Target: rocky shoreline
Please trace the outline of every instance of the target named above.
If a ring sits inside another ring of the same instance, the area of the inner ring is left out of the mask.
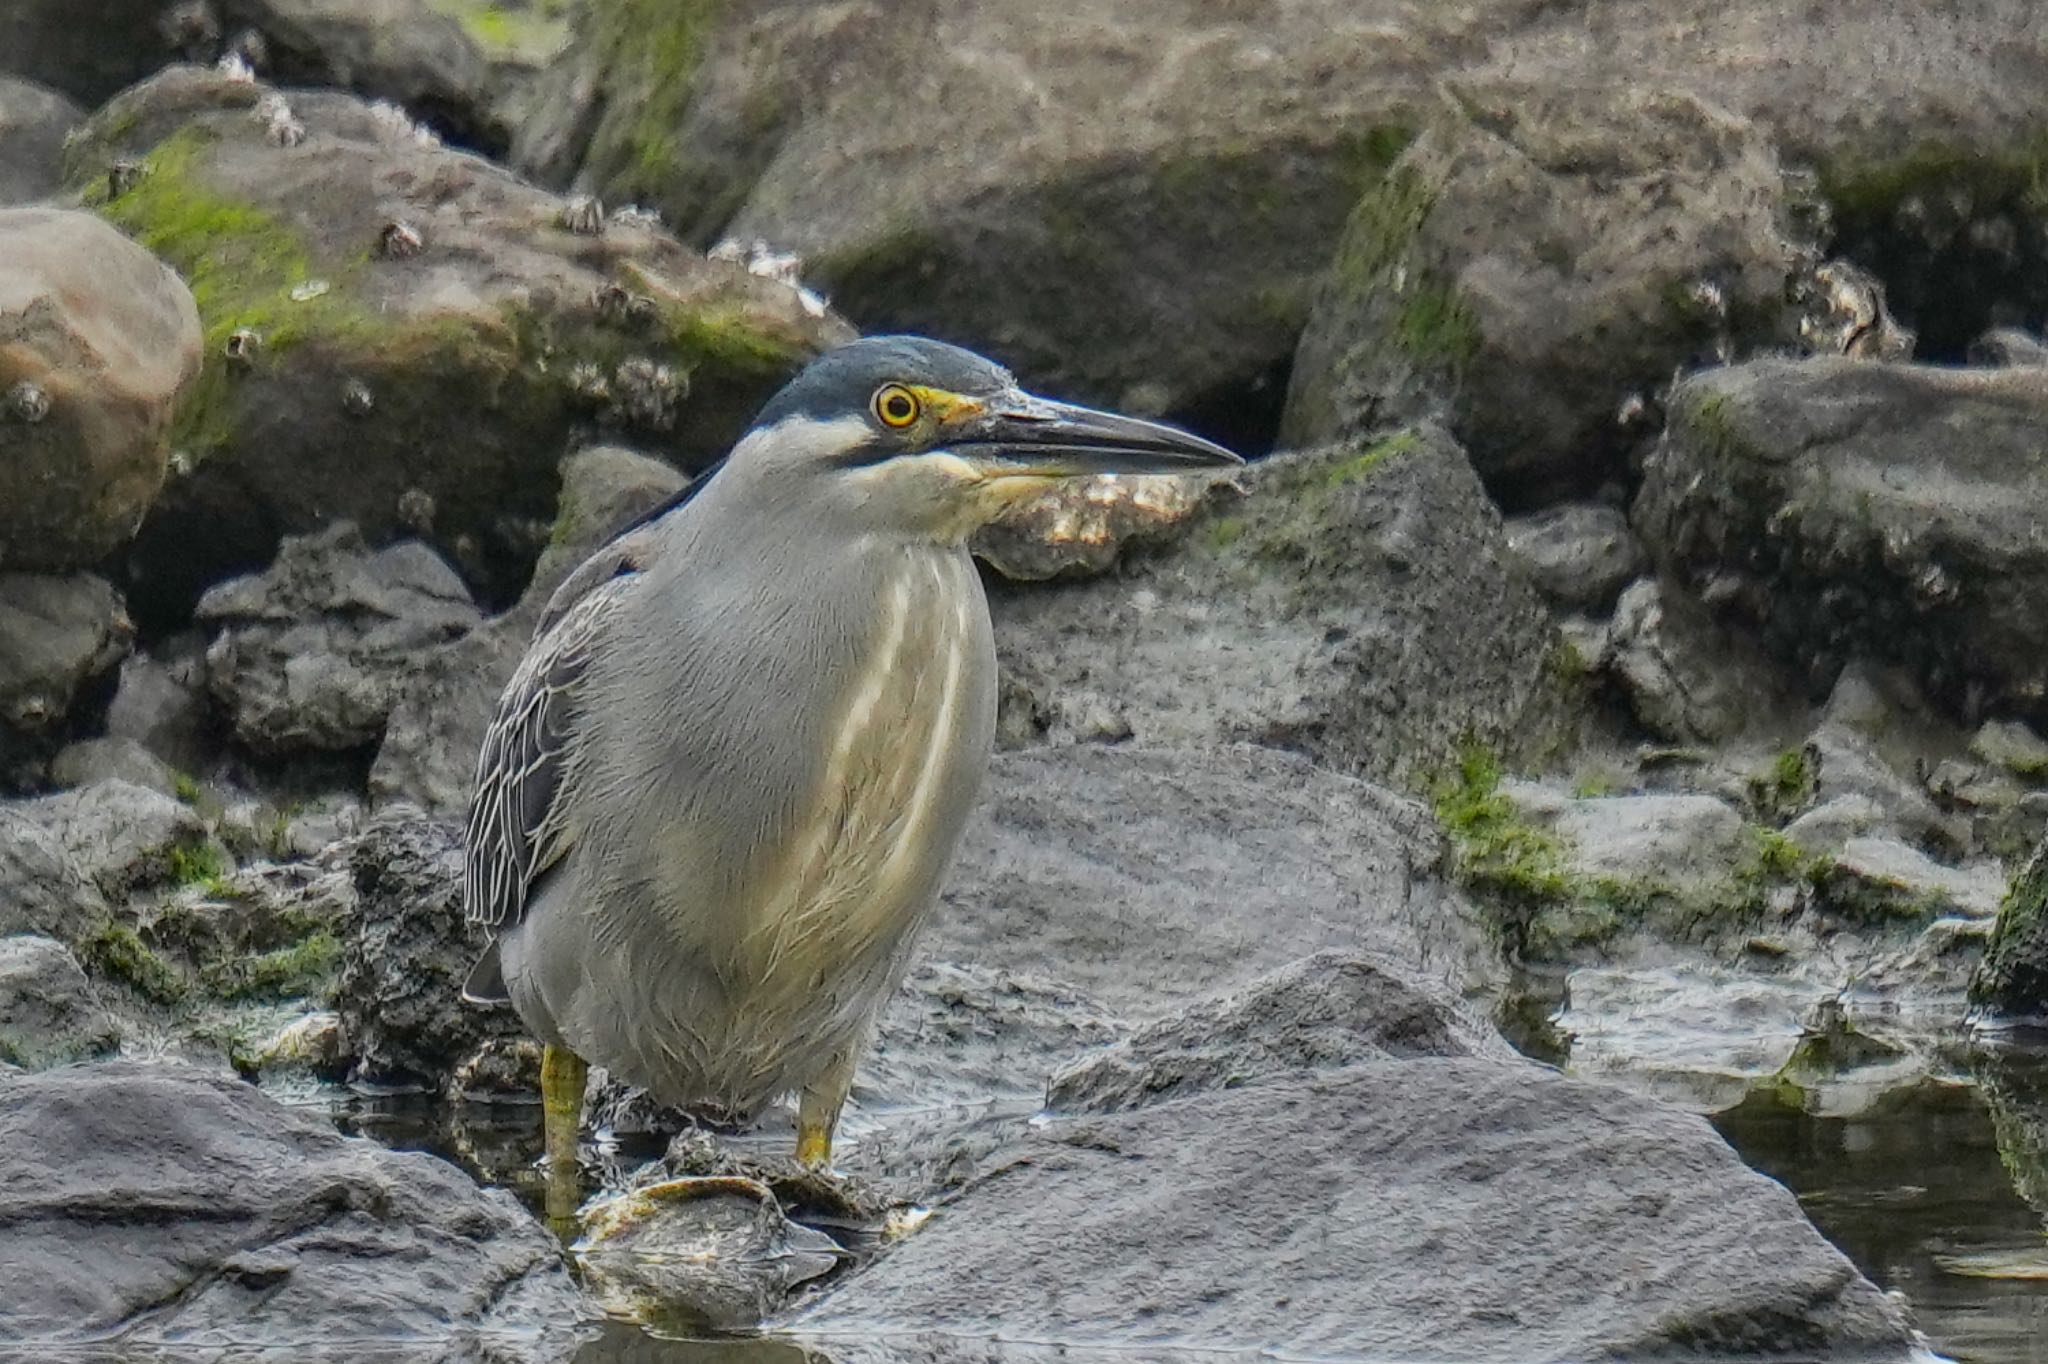
[[[713,1143],[600,1075],[591,1095],[605,1133],[666,1155],[614,1171],[626,1194],[678,1171],[756,1176],[781,1199],[618,1215],[608,1253],[642,1268],[698,1252],[727,1267],[703,1320],[763,1319],[826,1358],[1008,1358],[1087,1349],[1520,1360],[1667,1355],[1908,1358],[1913,1322],[1697,1117],[1759,1104],[1853,1117],[1928,1083],[1998,1089],[1998,1140],[2017,1193],[2048,1216],[2048,1099],[1954,1060],[1973,1039],[2048,1019],[2048,285],[2048,58],[2024,4],[1566,7],[1519,0],[1201,8],[923,6],[913,56],[864,8],[598,0],[93,0],[16,0],[0,29],[0,1167],[29,1173],[0,1194],[0,1346],[391,1349],[396,1357],[565,1359],[618,1302],[692,1301],[703,1277],[579,1281],[518,1201],[441,1162],[338,1136],[310,1100],[406,1092],[479,1115],[531,1102],[536,1057],[509,1016],[461,1005],[460,815],[483,722],[553,586],[609,534],[704,467],[803,358],[865,330],[917,328],[984,347],[1042,388],[1177,420],[1261,456],[1237,481],[1195,491],[1135,479],[1064,491],[981,543],[1004,673],[998,762],[935,931],[856,1086],[846,1191],[808,1190],[745,1139]]]

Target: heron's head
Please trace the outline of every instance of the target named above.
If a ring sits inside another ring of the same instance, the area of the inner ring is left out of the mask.
[[[1005,369],[963,348],[919,337],[879,336],[853,342],[819,356],[765,406],[732,458],[776,482],[801,480],[807,493],[822,493],[860,516],[910,532],[955,541],[1056,480],[1108,473],[1161,474],[1210,472],[1243,463],[1238,456],[1216,444],[1165,425],[1042,398],[1023,391]]]

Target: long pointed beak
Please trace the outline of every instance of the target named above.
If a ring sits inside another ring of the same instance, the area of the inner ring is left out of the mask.
[[[998,476],[1071,477],[1099,474],[1166,474],[1203,472],[1242,465],[1242,457],[1219,445],[1164,424],[1025,395],[993,401],[985,411],[964,423],[960,434],[946,442],[946,448],[985,466]]]

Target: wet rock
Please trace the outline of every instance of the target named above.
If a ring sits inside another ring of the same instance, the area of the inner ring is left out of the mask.
[[[1670,86],[1460,82],[1451,101],[1356,209],[1320,291],[1292,374],[1283,437],[1300,445],[1354,437],[1388,423],[1430,416],[1447,422],[1496,494],[1525,505],[1592,489],[1621,470],[1623,455],[1645,432],[1617,415],[1656,391],[1678,368],[1784,339],[1790,327],[1782,301],[1794,261],[1786,189],[1768,131],[1717,103]]]
[[[853,11],[751,2],[714,13],[593,6],[515,146],[516,163],[557,184],[574,178],[606,201],[654,204],[691,240],[761,240],[805,258],[806,275],[866,328],[935,332],[987,348],[1052,390],[1166,412],[1213,400],[1224,410],[1275,407],[1272,372],[1285,367],[1331,237],[1351,205],[1404,142],[1436,71],[1455,54],[1477,51],[1534,4],[1505,0],[1365,10],[1333,0],[1264,13],[1254,27],[1237,12],[1155,8],[1140,21],[1113,0],[1065,4],[1054,42],[1028,12],[946,0],[922,21],[946,37],[908,64],[891,36]],[[943,149],[903,129],[945,127]]]
[[[0,331],[8,340],[0,350],[0,566],[10,569],[64,570],[88,566],[127,541],[154,500],[165,476],[169,429],[175,405],[200,372],[201,331],[192,293],[162,262],[90,214],[47,208],[0,208]]]
[[[1598,503],[1575,503],[1508,520],[1506,526],[1509,548],[1529,573],[1540,592],[1559,605],[1597,612],[1611,608],[1622,589],[1643,572],[1648,560],[1620,510]]]
[[[410,540],[371,552],[357,527],[345,521],[317,534],[286,538],[273,565],[261,575],[235,579],[207,591],[195,611],[200,624],[218,632],[206,654],[209,685],[239,742],[263,755],[355,749],[378,742],[402,684],[423,652],[468,632],[482,619],[460,577],[426,545]]]
[[[1234,1089],[1293,1071],[1332,1070],[1366,1060],[1474,1056],[1504,1058],[1513,1054],[1488,1024],[1469,1015],[1451,999],[1384,962],[1330,950],[1291,964],[1236,993],[1197,1002],[1148,1024],[1114,1046],[1076,1058],[1052,1074],[1046,1106],[1057,1111],[1117,1112],[1206,1092]]]
[[[1764,643],[1810,676],[1825,677],[1855,655],[1904,666],[1945,707],[1968,718],[1991,706],[2038,707],[2048,696],[2048,630],[2032,605],[2044,586],[2038,529],[2048,498],[2048,476],[2029,455],[2048,412],[2048,374],[2036,369],[1964,370],[1818,359],[1760,361],[1691,377],[1674,395],[1668,431],[1649,460],[1633,518],[1663,569],[1694,583],[1712,582],[1724,607],[1753,625]]]
[[[523,654],[549,597],[574,568],[618,530],[681,489],[688,480],[671,466],[620,447],[600,446],[575,453],[562,462],[562,490],[553,528],[528,587],[511,610],[455,641],[424,653],[403,682],[370,775],[370,793],[380,804],[406,800],[434,814],[459,815],[466,811],[485,728],[501,691]]]
[[[0,805],[0,816],[44,831],[62,851],[67,864],[108,897],[118,900],[135,887],[161,880],[169,873],[173,851],[205,841],[206,823],[195,809],[161,792],[116,779],[46,797]]]
[[[1743,736],[1767,739],[1788,733],[1804,709],[1784,675],[1746,639],[1719,627],[1697,601],[1667,582],[1643,578],[1623,592],[1616,607],[1605,666],[1621,688],[1637,721],[1652,734],[1672,743],[1715,743]]]
[[[788,1323],[793,1332],[825,1335],[850,1359],[946,1354],[962,1338],[1133,1348],[1176,1359],[1172,1341],[1200,1341],[1206,1349],[1514,1361],[1646,1356],[1662,1352],[1906,1354],[1912,1335],[1898,1308],[1818,1235],[1784,1187],[1750,1171],[1700,1120],[1614,1088],[1568,1080],[1528,1063],[1467,1059],[1384,1061],[1167,1102],[1121,1115],[1063,1118],[1001,1149],[923,1229]],[[892,1323],[886,1348],[862,1343],[885,1322]],[[1004,1346],[979,1346],[993,1358],[1024,1357]]]
[[[1224,492],[1172,553],[1136,558],[1116,580],[1002,593],[992,603],[1005,679],[1005,737],[1122,739],[1157,745],[1247,740],[1303,752],[1330,766],[1398,783],[1426,781],[1467,740],[1533,749],[1557,734],[1557,640],[1544,607],[1509,558],[1499,520],[1459,448],[1435,428],[1419,428],[1364,446],[1344,446],[1268,460],[1244,474],[1245,496]]]
[[[1583,967],[1569,973],[1566,1003],[1556,1018],[1557,1028],[1570,1038],[1570,1072],[1577,1076],[1617,1081],[1699,1112],[1723,1112],[1788,1064],[1802,1037],[1802,1021],[1826,988],[1812,981],[1738,970],[1705,962],[1669,966]]]
[[[1956,916],[1988,919],[1995,915],[2005,891],[2005,878],[1995,865],[1978,864],[1961,868],[1944,867],[1909,845],[1894,840],[1864,837],[1849,839],[1820,878],[1820,890],[1827,908],[1840,915],[1867,920]]]
[[[588,1313],[550,1236],[503,1191],[484,1192],[449,1162],[337,1135],[323,1115],[285,1108],[240,1081],[180,1067],[113,1062],[0,1080],[0,1158],[15,1175],[0,1193],[0,1220],[9,1225],[10,1271],[0,1289],[0,1336],[54,1351],[118,1334],[135,1348],[204,1341],[275,1342],[294,1352],[314,1351],[331,1340],[376,1341],[419,1354],[457,1353],[481,1334],[510,1361],[561,1358]]]
[[[348,852],[358,907],[347,926],[334,1002],[353,1063],[352,1080],[380,1085],[440,1088],[454,1066],[491,1038],[517,1035],[521,1027],[509,1009],[465,1004],[460,990],[485,940],[465,921],[461,897],[462,838],[460,830],[399,807],[376,819]]]
[[[812,350],[850,335],[839,321],[811,316],[793,290],[725,262],[709,262],[649,226],[581,237],[562,226],[562,201],[477,158],[434,144],[391,108],[329,91],[281,91],[196,68],[174,68],[123,95],[85,127],[69,158],[79,186],[110,220],[160,247],[206,301],[206,371],[177,431],[187,471],[171,483],[136,544],[133,575],[150,586],[152,614],[175,619],[206,585],[267,563],[278,538],[352,519],[372,546],[422,537],[497,601],[510,600],[531,569],[555,495],[555,466],[574,431],[611,424],[688,466],[723,453],[759,404]],[[640,420],[615,390],[626,373],[659,376],[670,399],[667,425]],[[144,170],[120,195],[105,193],[107,167],[125,158]],[[284,118],[305,132],[279,140],[268,131]],[[386,239],[417,240],[418,249],[386,250]],[[179,230],[197,214],[205,231]]]
[[[1783,830],[1785,837],[1803,852],[1810,855],[1836,853],[1851,839],[1890,827],[1889,817],[1881,804],[1867,795],[1851,793],[1824,801],[1792,821]]]
[[[1960,733],[1933,714],[1909,680],[1899,675],[1853,663],[1838,678],[1818,725],[1803,748],[1812,760],[1815,797],[1823,802],[1856,795],[1872,801],[1883,811],[1888,828],[1910,840],[1959,854],[1968,847],[1971,833],[1968,819],[1940,809],[1918,776],[1938,754],[1956,752],[1962,745]]]
[[[1199,480],[1178,476],[1101,477],[1066,482],[1016,507],[975,535],[972,551],[1008,579],[1022,581],[1094,576],[1114,568],[1129,546],[1175,540],[1205,504],[1207,492]]]
[[[488,61],[460,21],[424,0],[216,0],[224,29],[231,33],[254,32],[261,40],[265,59],[260,74],[282,86],[338,86],[368,97],[396,102],[438,132],[465,145],[495,154],[509,145],[509,133],[492,117],[492,81]]]
[[[28,203],[54,194],[61,186],[63,144],[66,133],[84,119],[86,113],[64,95],[35,83],[0,75],[0,207]]]
[[[844,1252],[824,1233],[788,1220],[770,1188],[750,1178],[718,1178],[669,1182],[631,1191],[597,1204],[584,1217],[585,1232],[574,1249],[588,1288],[610,1314],[672,1325],[681,1320],[711,1331],[750,1331],[780,1307],[795,1287],[837,1268]]]
[[[105,897],[48,825],[37,817],[36,802],[0,802],[0,934],[36,933],[74,942],[89,925],[104,920],[109,912]]]
[[[205,766],[213,749],[208,731],[210,721],[204,644],[196,635],[189,635],[124,659],[105,723],[108,737],[136,742],[177,771],[196,772]]]
[[[51,780],[60,787],[71,788],[91,786],[103,781],[117,780],[169,795],[175,795],[177,781],[171,770],[144,747],[132,739],[103,738],[83,741],[69,745],[58,754],[51,764]]]
[[[116,593],[104,580],[87,575],[65,576],[0,573],[0,757],[14,765],[10,753],[61,724],[81,691],[112,668],[128,650],[133,628]]]
[[[0,936],[0,1059],[32,1070],[79,1061],[109,1052],[119,1043],[119,1029],[100,1003],[76,958],[59,942],[35,935]]]
[[[2009,1017],[2023,1019],[2048,1019],[2048,852],[2038,849],[2015,876],[2003,902],[1989,946],[1970,987],[1971,1002]]]
[[[1649,794],[1570,798],[1555,790],[1526,783],[1506,783],[1501,790],[1518,811],[1555,832],[1568,850],[1569,860],[1578,873],[1647,890],[1696,891],[1728,883],[1752,850],[1743,815],[1715,797],[1692,794]]]

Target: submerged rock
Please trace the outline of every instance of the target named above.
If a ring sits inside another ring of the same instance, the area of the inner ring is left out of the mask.
[[[47,208],[0,208],[0,440],[0,569],[66,570],[88,566],[129,540],[164,481],[173,408],[200,372],[201,330],[192,292],[164,263],[90,214]]]
[[[1528,1063],[1468,1059],[1383,1061],[1171,1101],[1120,1115],[1062,1118],[998,1150],[920,1232],[785,1324],[799,1336],[815,1332],[841,1360],[951,1353],[949,1343],[973,1337],[978,1357],[1022,1360],[1049,1346],[1137,1349],[1169,1361],[1222,1350],[1492,1361],[1562,1360],[1686,1351],[1707,1354],[1907,1355],[1913,1336],[1899,1309],[1818,1234],[1783,1186],[1750,1171],[1700,1120],[1614,1088],[1567,1080]],[[887,1324],[887,1345],[869,1342]]]
[[[840,322],[810,315],[792,289],[702,257],[647,226],[587,238],[562,226],[563,201],[478,158],[437,145],[394,108],[330,91],[278,91],[218,72],[181,66],[125,93],[83,129],[69,156],[75,184],[101,212],[184,270],[199,297],[207,339],[206,371],[175,432],[187,471],[171,483],[136,544],[135,578],[149,585],[152,613],[174,618],[211,582],[267,563],[278,538],[352,519],[373,547],[407,536],[424,539],[499,601],[511,598],[539,551],[556,486],[554,469],[574,429],[614,424],[688,465],[724,451],[762,400],[813,350],[849,335]],[[134,161],[141,171],[107,187],[109,166]]]
[[[1969,989],[1972,1002],[2011,1018],[2033,1020],[2048,1018],[2048,843],[2044,843],[2017,874],[2001,907],[1989,947]]]
[[[323,1116],[284,1108],[238,1080],[175,1066],[113,1062],[0,1079],[0,1164],[12,1173],[0,1192],[0,1223],[8,1227],[9,1272],[0,1278],[0,1339],[59,1352],[118,1335],[125,1347],[231,1350],[263,1346],[311,1359],[382,1348],[442,1356],[490,1339],[493,1358],[537,1362],[561,1358],[588,1314],[551,1237],[504,1191],[482,1191],[454,1166],[429,1155],[397,1152],[336,1134]]]
[[[1244,473],[1245,496],[1222,492],[1172,551],[1136,558],[1113,580],[1000,593],[992,603],[1005,679],[1004,738],[1102,739],[1171,744],[1248,740],[1305,753],[1326,765],[1398,784],[1423,785],[1468,740],[1534,749],[1557,736],[1560,647],[1544,607],[1509,556],[1500,521],[1459,448],[1436,428],[1424,427],[1365,444],[1276,457]]]

